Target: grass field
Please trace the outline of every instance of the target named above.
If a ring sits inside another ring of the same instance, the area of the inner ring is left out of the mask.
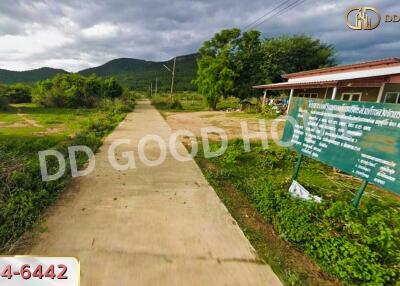
[[[89,122],[102,112],[98,109],[78,109],[56,108],[50,108],[40,107],[33,104],[19,104],[11,106],[9,110],[0,112],[0,137],[10,136],[33,137],[39,137],[42,135],[46,135],[51,137],[64,138],[75,134]]]
[[[101,144],[102,138],[117,126],[117,125],[133,107],[132,103],[126,103],[109,101],[106,108],[89,109],[47,108],[37,106],[33,104],[24,104],[12,105],[5,111],[0,111],[0,253],[9,249],[22,233],[34,225],[39,217],[42,210],[56,199],[59,193],[63,191],[71,176],[68,171],[69,164],[67,159],[66,173],[60,180],[49,182],[42,181],[39,163],[38,152],[50,149],[55,149],[60,152],[66,157],[68,153],[68,146],[84,145],[90,148],[95,152]],[[84,153],[77,155],[78,166],[82,167],[88,159]],[[57,161],[49,159],[48,164],[50,172],[58,169]]]
[[[151,98],[152,102],[158,109],[163,111],[178,112],[190,112],[205,111],[209,110],[207,106],[205,101],[201,95],[195,92],[183,92],[181,93],[177,93],[172,96],[167,93],[160,94]],[[240,105],[239,99],[231,97],[221,99],[217,107],[217,110],[238,109]],[[180,102],[177,104],[175,103]]]
[[[228,149],[223,156],[205,160],[200,151],[197,160],[207,178],[230,211],[262,258],[270,264],[286,285],[337,285],[342,283],[346,285],[396,285],[400,277],[400,202],[397,196],[373,186],[369,186],[358,209],[351,207],[350,202],[362,182],[338,172],[332,168],[310,159],[305,159],[298,180],[313,194],[323,198],[322,204],[295,199],[287,194],[297,157],[295,153],[272,144],[268,150],[263,150],[261,145],[255,143],[251,152],[244,152],[242,141],[230,141]],[[214,148],[218,148],[219,144],[215,143]],[[325,271],[319,271],[319,267]],[[318,268],[310,259],[316,263]]]

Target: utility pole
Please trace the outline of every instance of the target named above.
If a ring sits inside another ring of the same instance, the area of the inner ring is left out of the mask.
[[[155,96],[157,96],[158,88],[158,79],[156,76],[155,87]]]
[[[153,84],[151,81],[150,86],[150,95],[152,99],[153,95],[152,97],[153,90],[152,84]]]
[[[174,59],[173,68],[172,75],[171,90],[171,96],[172,96],[174,88],[175,71],[176,65],[176,56]]]
[[[174,88],[175,73],[176,65],[176,56],[174,59],[172,71],[169,67],[165,66],[167,65],[163,65],[170,73],[171,71],[172,76],[171,87],[171,99],[172,97],[172,96]]]

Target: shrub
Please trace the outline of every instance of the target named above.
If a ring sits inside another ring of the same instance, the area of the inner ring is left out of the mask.
[[[31,88],[29,86],[22,84],[16,84],[14,85],[9,87],[7,93],[11,104],[12,103],[30,103],[32,100],[31,92]]]
[[[108,98],[115,98],[120,97],[123,93],[123,89],[121,85],[113,78],[108,78],[110,79],[106,79],[103,84],[103,95]]]
[[[7,93],[8,91],[6,86],[2,85],[0,85],[0,110],[3,110],[7,108],[9,103],[9,98]]]
[[[0,110],[4,110],[7,109],[9,102],[9,100],[7,96],[3,95],[0,94]]]
[[[171,100],[170,98],[166,97],[156,97],[152,99],[152,104],[158,108],[159,109],[166,109],[181,110],[184,108],[179,100],[180,99],[175,98]]]
[[[236,110],[237,109],[240,107],[240,99],[236,97],[231,96],[223,99],[219,102],[217,107],[221,110],[234,109]]]
[[[273,119],[278,117],[278,113],[273,108],[273,106],[266,104],[262,105],[261,105],[259,109],[260,109],[260,113],[264,116],[269,119]]]
[[[123,89],[115,80],[111,79],[103,80],[93,75],[89,77],[84,77],[77,74],[61,74],[63,75],[58,75],[52,79],[43,81],[38,83],[33,93],[33,101],[38,104],[49,107],[59,107],[80,108],[82,107],[91,108],[96,106],[102,98],[109,98],[113,99],[119,97],[123,94]]]

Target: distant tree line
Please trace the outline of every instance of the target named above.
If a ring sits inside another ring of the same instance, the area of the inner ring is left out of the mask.
[[[259,84],[265,84],[283,81],[282,74],[318,68],[334,66],[336,64],[334,47],[305,35],[285,36],[262,39],[259,31],[250,31],[242,33],[239,29],[234,28],[221,31],[215,34],[213,38],[205,42],[199,51],[197,76],[193,83],[197,86],[198,90],[205,98],[210,108],[215,109],[217,104],[221,97],[234,96],[242,99],[255,95],[252,86]]]

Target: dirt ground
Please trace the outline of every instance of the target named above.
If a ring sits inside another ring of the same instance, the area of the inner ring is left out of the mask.
[[[174,131],[181,130],[186,130],[190,131],[198,137],[201,137],[201,129],[207,127],[216,127],[224,129],[229,139],[239,139],[243,138],[241,124],[242,122],[247,123],[248,129],[250,134],[250,138],[261,138],[253,132],[259,132],[260,128],[259,119],[254,116],[243,113],[236,112],[214,111],[205,111],[203,112],[166,112],[164,115],[168,123]],[[283,132],[284,124],[284,118],[279,118],[275,120],[264,119],[260,119],[265,121],[266,132],[269,139],[280,139]]]

